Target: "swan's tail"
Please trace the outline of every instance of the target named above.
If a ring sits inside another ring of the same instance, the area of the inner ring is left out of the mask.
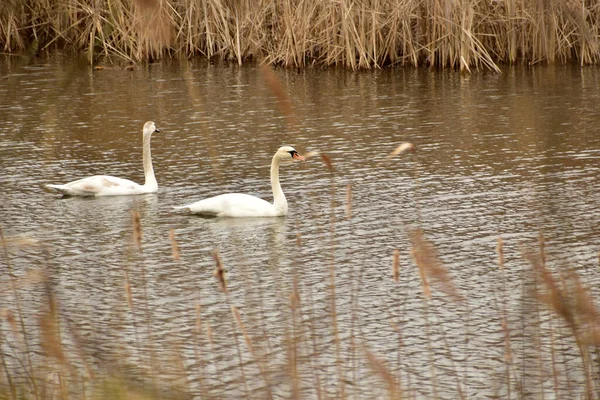
[[[57,191],[64,194],[67,194],[68,188],[63,185],[46,184],[44,187],[52,191],[53,190]]]
[[[173,209],[179,211],[186,211],[190,212],[191,210],[190,206],[189,205],[185,205],[183,206],[173,206]]]

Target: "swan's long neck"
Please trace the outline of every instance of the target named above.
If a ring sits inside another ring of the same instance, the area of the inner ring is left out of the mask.
[[[151,135],[144,135],[143,142],[143,164],[145,180],[144,186],[150,189],[158,187],[157,182],[154,173],[152,162],[150,140],[151,142]]]
[[[282,190],[279,180],[279,166],[280,162],[276,154],[272,160],[270,172],[270,177],[274,200],[273,204],[275,208],[282,210],[283,214],[287,214],[288,204],[285,196]]]

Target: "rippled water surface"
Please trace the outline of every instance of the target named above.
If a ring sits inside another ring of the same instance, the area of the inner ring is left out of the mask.
[[[405,394],[412,398],[516,397],[518,391],[573,399],[583,392],[582,361],[566,326],[544,310],[532,311],[527,305],[534,297],[523,252],[536,250],[540,231],[546,239],[546,256],[551,270],[575,269],[597,298],[600,207],[600,89],[600,70],[570,66],[508,68],[501,74],[478,73],[469,76],[421,69],[399,69],[357,73],[333,70],[273,71],[292,107],[259,68],[178,63],[94,70],[68,57],[36,59],[0,58],[0,222],[7,248],[0,265],[18,276],[18,304],[6,273],[1,276],[3,308],[23,315],[34,365],[49,353],[40,316],[54,297],[59,311],[62,344],[70,367],[98,377],[118,370],[137,375],[142,369],[158,375],[182,392],[223,398],[289,396],[297,379],[303,398],[315,398],[326,393],[335,397],[376,398],[390,393],[389,371]],[[209,219],[172,212],[172,207],[226,192],[243,192],[271,200],[269,165],[273,152],[284,143],[294,145],[302,154],[315,149],[328,156],[334,169],[330,173],[320,156],[280,168],[290,212],[285,219]],[[43,189],[45,183],[63,183],[94,174],[110,174],[143,183],[141,160],[141,127],[146,120],[155,120],[161,131],[152,138],[152,154],[159,187],[158,194],[107,198],[62,198]],[[418,270],[411,260],[409,233],[418,227],[434,248],[464,301],[453,300],[435,280],[431,282],[432,299],[426,302]],[[23,345],[6,318],[1,322],[3,354],[11,375],[25,372]],[[229,295],[223,293],[213,275],[216,248],[227,271]],[[513,363],[506,363],[506,338],[501,322],[503,304],[507,309]],[[414,143],[418,151],[390,158],[386,156],[403,140]],[[142,232],[141,250],[133,242],[132,210],[139,212]],[[496,248],[499,236],[504,240],[505,272],[499,271]],[[392,280],[392,253],[399,249],[400,280]],[[181,259],[173,258],[172,229]]]

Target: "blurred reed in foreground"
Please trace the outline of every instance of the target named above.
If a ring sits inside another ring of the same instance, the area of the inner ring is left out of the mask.
[[[391,257],[392,276],[382,277],[380,285],[395,289],[389,300],[399,306],[379,323],[388,323],[398,335],[397,362],[362,329],[371,317],[359,311],[363,283],[364,265],[353,266],[351,277],[337,274],[335,218],[331,216],[329,271],[323,275],[329,287],[324,327],[315,314],[320,305],[302,288],[308,284],[300,274],[281,275],[281,283],[257,295],[261,298],[239,307],[232,298],[243,288],[245,298],[252,296],[254,283],[236,266],[238,284],[231,284],[227,277],[228,267],[216,249],[212,254],[215,266],[212,296],[225,306],[222,314],[210,315],[197,304],[189,304],[190,326],[180,326],[186,340],[159,338],[158,311],[149,296],[143,249],[143,223],[138,212],[133,212],[129,251],[123,262],[123,300],[126,311],[118,320],[106,321],[102,328],[115,330],[111,337],[120,338],[120,332],[134,331],[123,343],[115,343],[116,355],[99,351],[109,344],[96,342],[76,326],[77,317],[61,304],[55,273],[43,260],[28,271],[14,271],[11,247],[41,244],[5,239],[0,228],[1,263],[9,273],[0,283],[7,301],[0,309],[0,399],[72,399],[95,398],[127,399],[254,398],[358,398],[383,396],[395,399],[436,398],[440,397],[469,398],[469,350],[449,344],[458,326],[468,325],[470,308],[480,306],[453,282],[452,273],[444,264],[434,244],[420,227],[407,229],[410,248],[393,250]],[[498,315],[490,315],[484,325],[496,325],[492,340],[498,347],[485,350],[505,356],[488,360],[505,368],[490,368],[490,390],[501,381],[503,387],[498,397],[523,399],[534,393],[555,398],[597,399],[595,390],[600,384],[600,314],[588,289],[573,269],[558,270],[546,260],[544,239],[541,233],[537,249],[525,248],[520,256],[522,272],[507,264],[504,240],[498,239],[498,274],[490,273]],[[412,292],[422,303],[423,330],[420,339],[426,340],[428,350],[418,356],[429,368],[416,384],[405,341],[409,336],[401,298],[409,295],[409,273],[420,277],[422,287]],[[252,311],[252,304],[261,304],[274,297],[282,299],[283,330],[273,330],[266,315]],[[165,257],[185,266],[185,252],[178,247],[173,230],[165,234],[165,246],[174,250]],[[352,300],[341,317],[339,309],[339,280],[351,280]],[[523,292],[521,297],[508,298],[506,270],[513,275],[521,274]],[[225,336],[215,336],[212,325],[216,320],[227,329]],[[347,188],[346,222],[351,222],[351,187]],[[322,154],[325,167],[333,174],[332,159]],[[522,325],[514,320],[515,305],[521,308]],[[341,320],[350,317],[350,329],[342,331]],[[439,354],[447,354],[451,363],[441,366]],[[457,321],[441,322],[449,311]],[[34,292],[40,301],[30,304]],[[301,251],[300,229],[296,245]],[[93,320],[99,316],[91,314],[82,317]],[[464,333],[467,346],[472,333]],[[210,278],[208,270],[200,279]],[[449,381],[456,385],[449,390]]]
[[[188,57],[197,55],[240,63],[254,59],[289,67],[305,67],[310,65],[339,66],[355,69],[400,65],[446,67],[469,71],[474,68],[498,70],[498,64],[521,62],[532,64],[574,61],[584,64],[599,63],[600,5],[597,1],[529,0],[343,0],[334,2],[325,0],[3,0],[0,4],[0,48],[5,52],[26,51],[33,54],[46,49],[63,49],[85,52],[90,63],[102,56],[114,55],[130,61],[154,60],[169,56]]]

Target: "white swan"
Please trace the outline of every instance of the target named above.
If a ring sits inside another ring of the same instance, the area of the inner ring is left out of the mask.
[[[97,175],[73,181],[63,185],[57,185],[49,184],[44,187],[56,190],[68,196],[103,196],[126,195],[132,195],[157,192],[158,186],[153,170],[150,145],[151,137],[154,132],[160,132],[153,121],[149,121],[144,124],[143,131],[143,163],[145,179],[144,185],[140,185],[132,181],[125,179],[104,175]]]
[[[206,199],[185,206],[173,207],[177,209],[187,210],[192,213],[213,216],[242,217],[274,217],[287,215],[288,209],[287,201],[281,187],[279,180],[279,166],[281,161],[306,160],[292,147],[288,146],[284,146],[279,148],[273,157],[270,172],[270,177],[274,200],[272,204],[262,199],[250,195],[238,193],[232,193],[220,195]]]

